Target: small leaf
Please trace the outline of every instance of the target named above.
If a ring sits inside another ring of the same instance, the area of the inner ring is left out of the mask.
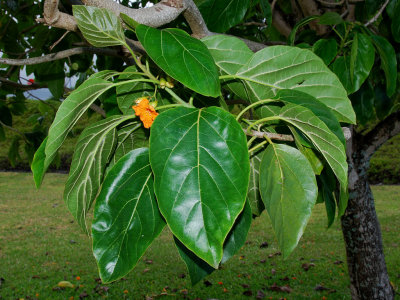
[[[344,22],[343,18],[337,13],[335,12],[327,12],[325,13],[319,17],[319,24],[326,25],[336,25],[340,24]]]
[[[367,122],[371,121],[375,117],[374,108],[374,92],[372,86],[369,82],[365,82],[358,91],[350,96],[351,102],[352,100],[353,107],[356,113],[358,124],[363,125],[367,124]]]
[[[267,148],[263,156],[260,167],[260,187],[261,195],[268,213],[280,247],[285,259],[293,251],[302,235],[308,221],[311,215],[311,211],[316,201],[318,188],[313,170],[306,158],[295,148],[282,144],[271,144]]]
[[[222,33],[241,22],[246,13],[249,6],[250,0],[206,0],[199,5],[199,9],[206,23],[209,30]]]
[[[140,24],[136,29],[136,33],[140,41],[148,54],[157,65],[170,76],[196,92],[206,96],[216,97],[220,95],[220,85],[217,68],[212,57],[207,48],[202,42],[192,37],[182,30],[176,29],[166,29],[160,30]]]
[[[161,232],[165,224],[159,212],[153,190],[153,182],[152,173],[149,162],[149,152],[147,148],[139,148],[128,153],[115,164],[106,177],[96,202],[92,227],[93,243],[93,252],[97,262],[103,283],[114,281],[124,276],[133,269],[148,247]]]
[[[130,29],[135,30],[136,28],[140,23],[139,23],[127,15],[123,13],[120,13],[120,17],[122,20]]]
[[[386,78],[386,90],[389,97],[393,96],[396,90],[397,78],[397,62],[396,55],[395,51],[393,47],[384,37],[375,35],[371,35],[372,40],[380,56],[381,62],[381,67],[384,71]]]
[[[179,107],[162,113],[156,118],[152,126],[150,138],[150,160],[155,178],[155,191],[161,212],[174,235],[190,250],[213,267],[217,267],[223,256],[223,243],[245,203],[249,179],[249,159],[246,138],[240,125],[231,114],[217,107],[208,107],[204,109],[199,109]]]
[[[125,45],[125,38],[121,24],[118,18],[109,10],[92,6],[78,5],[73,5],[73,14],[77,22],[79,28],[86,40],[94,46],[97,47],[104,47],[121,45]]]
[[[290,34],[288,38],[288,45],[293,46],[295,41],[296,34],[299,29],[300,28],[315,20],[319,18],[319,16],[309,16],[307,17],[295,24],[295,25],[290,33]]]
[[[36,187],[36,188],[40,188],[45,172],[46,171],[44,167],[45,157],[45,148],[47,141],[48,137],[46,137],[43,141],[40,146],[35,153],[32,164],[31,163],[31,168],[33,175]]]

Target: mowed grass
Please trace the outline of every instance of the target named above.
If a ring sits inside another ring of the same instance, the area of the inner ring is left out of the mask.
[[[82,233],[67,210],[62,198],[63,185],[66,180],[66,175],[58,174],[47,174],[41,189],[35,190],[31,173],[0,173],[0,279],[0,299],[83,299],[143,299],[147,297],[167,299],[183,298],[194,299],[255,299],[260,290],[265,295],[265,299],[350,299],[349,282],[346,266],[344,245],[339,222],[327,231],[324,205],[316,206],[306,231],[297,248],[287,260],[283,260],[276,243],[268,217],[265,213],[253,222],[246,245],[221,269],[206,278],[208,285],[202,282],[192,287],[185,266],[178,256],[170,232],[166,229],[147,251],[134,270],[122,280],[109,284],[99,284],[96,263],[91,253],[91,240]],[[391,280],[396,288],[400,285],[400,186],[375,186],[373,189],[376,199],[377,210],[381,223],[387,263]],[[70,281],[76,288],[57,289],[57,283],[63,280]],[[290,293],[273,291],[269,288],[273,285],[290,287]],[[315,290],[315,286],[322,286],[328,289],[321,291]],[[265,248],[259,248],[264,241],[270,244]],[[309,263],[309,270],[305,271],[301,266]]]

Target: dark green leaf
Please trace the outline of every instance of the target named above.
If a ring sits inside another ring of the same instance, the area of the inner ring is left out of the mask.
[[[319,190],[322,196],[323,202],[324,200],[328,220],[327,225],[328,229],[332,225],[335,219],[336,207],[336,203],[334,194],[336,187],[336,183],[335,176],[329,168],[325,168],[321,176],[318,176]]]
[[[375,86],[374,89],[375,93],[375,97],[374,101],[375,109],[377,116],[380,120],[383,120],[389,113],[390,112],[393,105],[393,99],[389,98],[384,89],[382,86]]]
[[[250,206],[246,200],[246,203],[244,209],[237,219],[224,244],[224,251],[223,258],[221,263],[225,262],[230,258],[243,246],[246,240],[247,234],[251,224],[252,214]],[[198,257],[191,251],[184,246],[175,236],[174,240],[180,255],[187,267],[191,280],[192,285],[194,285],[208,275],[212,273],[215,269]]]
[[[15,167],[18,161],[21,160],[21,157],[19,153],[20,141],[20,137],[14,137],[9,148],[8,154],[8,158],[12,167]]]
[[[121,24],[116,15],[109,10],[92,6],[78,5],[73,5],[73,14],[78,24],[80,30],[87,41],[96,47],[104,47],[121,45],[125,45],[125,38]]]
[[[381,67],[384,71],[386,76],[386,88],[387,94],[390,98],[394,94],[396,90],[397,78],[397,62],[396,55],[395,51],[393,47],[384,37],[375,35],[371,35],[372,40],[380,56],[381,62]]]
[[[199,9],[206,23],[209,30],[222,33],[241,22],[247,11],[250,1],[248,0],[207,0],[202,2]]]
[[[86,215],[98,192],[102,182],[106,166],[110,160],[114,152],[117,141],[116,127],[120,124],[128,120],[129,117],[113,116],[95,123],[85,129],[80,136],[77,143],[72,160],[69,176],[65,186],[64,195],[64,200],[69,210],[83,229],[86,230]]]
[[[125,24],[132,30],[136,30],[134,29],[140,24],[137,22],[133,19],[127,15],[123,13],[120,13],[120,17]]]
[[[351,89],[347,91],[350,94],[358,90],[369,75],[375,60],[375,53],[374,48],[371,41],[369,37],[363,34],[356,33],[354,36],[351,50],[350,63],[350,69]]]
[[[190,250],[213,267],[217,267],[223,256],[223,243],[245,203],[249,179],[249,159],[246,140],[243,130],[231,114],[217,107],[210,107],[203,109],[185,108],[181,107],[166,111],[158,116],[152,126],[150,140],[150,160],[155,178],[155,191],[159,204],[160,210],[174,235]]]
[[[260,167],[260,187],[261,195],[267,211],[271,219],[272,226],[285,259],[293,251],[302,235],[308,221],[311,215],[311,211],[316,201],[318,188],[313,170],[308,161],[297,149],[283,144],[271,144],[267,148],[263,156]]]
[[[295,41],[296,34],[299,28],[306,25],[314,20],[315,20],[319,18],[319,16],[308,16],[299,22],[295,24],[295,25],[290,33],[289,37],[288,38],[288,45],[293,46]]]
[[[106,177],[96,202],[92,227],[93,245],[93,253],[96,259],[103,283],[114,281],[124,276],[133,269],[148,247],[161,232],[165,224],[159,212],[153,189],[153,182],[152,173],[149,162],[149,152],[147,148],[139,148],[128,153],[115,164]]]
[[[269,4],[268,0],[260,0],[260,4],[263,15],[266,20],[265,22],[268,28],[271,27],[272,23],[272,12],[270,2]]]
[[[374,108],[374,92],[372,87],[370,83],[366,81],[359,90],[355,93],[350,96],[357,118],[357,123],[361,125],[365,125],[375,117]]]
[[[202,42],[192,37],[182,30],[176,29],[166,29],[160,30],[143,25],[138,25],[136,31],[138,38],[147,52],[154,62],[170,76],[179,81],[189,88],[200,94],[207,96],[216,97],[220,95],[220,86],[217,68],[212,57],[207,48]]]
[[[399,19],[400,13],[400,2],[396,2],[398,3],[395,5],[394,17],[392,19],[391,29],[394,40],[398,43],[400,43],[400,17]]]
[[[314,44],[312,49],[314,53],[320,57],[324,62],[328,66],[336,56],[337,54],[337,43],[335,39],[320,39]]]

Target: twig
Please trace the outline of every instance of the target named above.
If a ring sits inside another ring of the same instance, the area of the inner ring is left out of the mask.
[[[71,31],[67,31],[54,43],[49,48],[51,52],[52,50],[56,45],[62,41],[62,39]]]
[[[345,0],[341,0],[340,2],[332,2],[321,0],[316,0],[320,3],[326,6],[339,6],[343,4]]]
[[[369,21],[364,24],[365,27],[367,27],[376,21],[383,12],[387,5],[388,5],[389,1],[390,0],[386,0],[385,2],[379,10],[374,16],[374,17],[369,20]]]
[[[23,91],[33,90],[47,87],[47,85],[39,85],[34,83],[30,85],[26,85],[17,83],[18,82],[11,81],[6,78],[2,77],[0,77],[0,82],[7,85]]]
[[[17,133],[18,134],[24,139],[24,141],[30,144],[30,142],[29,142],[24,134],[25,133],[23,133],[16,129],[12,127],[5,124],[0,120],[0,125],[1,125],[6,128]]]
[[[28,58],[24,59],[20,59],[0,58],[0,63],[11,65],[33,65],[48,62],[65,58],[73,55],[86,54],[84,53],[94,54],[98,54],[112,56],[120,57],[122,55],[118,51],[111,49],[104,48],[86,47],[78,47],[74,48],[38,57]]]
[[[268,138],[283,141],[294,141],[294,139],[292,135],[279,134],[275,133],[271,133],[267,132],[259,131],[252,130],[251,132],[247,132],[247,130],[245,129],[243,129],[246,135],[255,137],[260,138],[265,138],[266,135]]]

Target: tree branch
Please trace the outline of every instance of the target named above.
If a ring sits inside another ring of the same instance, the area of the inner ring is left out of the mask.
[[[390,0],[386,0],[385,2],[379,10],[374,16],[374,17],[370,19],[367,23],[364,24],[365,27],[367,27],[376,21],[383,12],[387,5],[388,5],[389,1]]]
[[[42,88],[47,88],[47,85],[39,85],[35,83],[28,85],[21,84],[13,81],[8,80],[7,78],[1,77],[0,78],[0,87],[2,83],[3,84],[13,87],[19,90],[25,91],[34,90]]]
[[[284,19],[282,14],[281,13],[281,12],[276,9],[274,9],[272,20],[272,23],[273,25],[279,32],[281,34],[287,38],[288,38],[292,30],[292,29],[287,23]]]
[[[42,56],[23,59],[0,58],[0,62],[9,65],[15,65],[19,66],[24,65],[31,65],[43,63],[61,59],[74,55],[85,54],[98,54],[103,55],[120,57],[121,53],[113,49],[104,48],[86,47],[78,47]]]
[[[396,135],[400,133],[400,111],[396,111],[398,112],[393,113],[383,120],[373,129],[364,136],[359,136],[360,142],[356,142],[359,146],[359,153],[361,153],[367,162],[375,152],[388,140]]]
[[[292,135],[279,134],[275,133],[271,133],[267,132],[259,131],[252,130],[249,134],[246,129],[243,129],[243,130],[247,136],[251,136],[259,138],[265,138],[265,136],[270,137],[268,138],[282,141],[294,141],[294,139]]]
[[[199,10],[195,4],[192,0],[184,0],[186,7],[187,7],[183,14],[190,27],[192,31],[192,36],[196,38],[200,38],[214,34],[209,31],[203,18]]]

